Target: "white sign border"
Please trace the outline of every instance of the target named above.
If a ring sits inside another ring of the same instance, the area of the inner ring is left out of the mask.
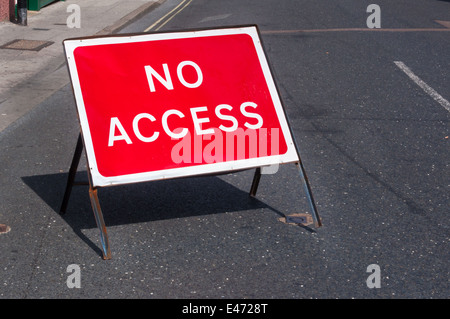
[[[257,26],[246,26],[244,27],[236,27],[198,30],[194,31],[180,31],[157,33],[140,34],[107,36],[64,40],[63,43],[76,103],[90,172],[92,179],[93,187],[101,187],[182,177],[210,174],[218,174],[232,171],[285,163],[300,162],[299,157],[275,83],[259,37]],[[190,166],[132,174],[107,177],[101,175],[98,169],[80,84],[74,56],[75,49],[83,46],[104,45],[150,41],[181,39],[214,36],[246,34],[252,38],[276,112],[288,148],[286,154],[208,164],[199,164]]]

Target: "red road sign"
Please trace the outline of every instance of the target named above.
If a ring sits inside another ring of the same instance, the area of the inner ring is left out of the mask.
[[[220,172],[298,161],[299,159],[289,128],[259,37],[256,26],[149,34],[128,35],[64,40],[64,44],[91,175],[94,187]]]

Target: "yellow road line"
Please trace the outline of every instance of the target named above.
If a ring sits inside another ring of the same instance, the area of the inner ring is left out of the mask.
[[[273,35],[280,34],[287,34],[306,33],[310,33],[333,32],[450,32],[450,29],[446,28],[386,28],[376,28],[372,29],[368,28],[334,28],[330,29],[310,29],[288,30],[269,30],[261,31],[261,34],[269,34]]]
[[[161,28],[172,19],[179,13],[189,5],[192,1],[193,0],[183,0],[173,9],[168,13],[162,17],[161,18],[146,29],[145,28],[144,32],[147,32],[151,30],[162,21],[168,17],[173,13],[175,13],[174,14],[155,29],[155,31],[159,30]],[[184,4],[186,4],[182,7],[180,7]],[[174,12],[178,9],[180,9],[176,12]],[[188,1],[187,3],[185,2]]]

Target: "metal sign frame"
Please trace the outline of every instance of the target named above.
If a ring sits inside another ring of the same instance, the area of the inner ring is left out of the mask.
[[[262,173],[261,168],[265,166],[276,164],[293,163],[297,166],[309,204],[314,222],[317,228],[322,225],[315,203],[305,169],[300,158],[300,154],[279,94],[279,90],[272,76],[272,71],[265,54],[257,25],[249,26],[243,26],[194,30],[136,34],[76,38],[64,40],[64,46],[80,123],[80,132],[69,172],[66,188],[60,211],[60,215],[66,212],[71,192],[73,186],[79,184],[74,180],[82,153],[83,147],[86,151],[86,157],[88,166],[89,192],[92,207],[97,225],[100,231],[103,259],[111,259],[111,253],[105,224],[98,196],[98,188],[108,186],[192,176],[214,175],[255,168],[255,172],[249,195],[255,197]],[[144,41],[163,40],[204,36],[225,35],[242,34],[248,34],[253,40],[278,118],[287,147],[287,152],[282,155],[260,157],[255,159],[236,160],[227,162],[197,165],[194,170],[189,167],[176,168],[164,171],[148,172],[115,177],[103,177],[98,170],[95,155],[86,114],[73,51],[82,46],[105,44],[115,44]]]

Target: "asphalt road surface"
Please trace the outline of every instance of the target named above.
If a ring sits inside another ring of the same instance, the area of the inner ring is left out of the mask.
[[[289,225],[279,220],[287,214],[310,212],[295,165],[283,165],[275,175],[263,175],[255,200],[247,197],[254,171],[248,171],[219,176],[145,183],[101,189],[99,193],[112,250],[112,260],[101,259],[99,236],[90,205],[87,187],[74,187],[66,216],[60,218],[58,212],[78,132],[78,123],[71,88],[64,87],[0,135],[1,211],[7,211],[12,231],[1,237],[2,298],[284,298],[449,298],[449,207],[450,31],[437,21],[450,21],[450,2],[437,0],[379,1],[381,29],[367,28],[369,1],[348,0],[338,1],[200,0],[168,1],[125,28],[121,32],[160,31],[254,24],[259,26],[264,46],[304,163],[323,224],[320,228]],[[81,288],[67,288],[68,266],[74,264],[80,266]],[[82,165],[79,178],[86,178]]]

